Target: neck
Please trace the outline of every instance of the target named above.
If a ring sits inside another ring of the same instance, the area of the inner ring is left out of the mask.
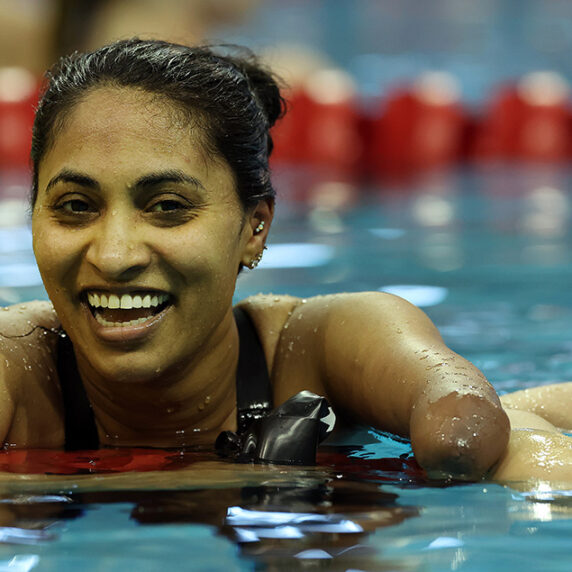
[[[236,370],[238,358],[238,333],[231,313],[196,356],[192,356],[184,363],[158,374],[152,380],[140,381],[135,380],[121,381],[100,375],[89,367],[89,363],[78,359],[78,368],[95,414],[102,445],[128,446],[174,447],[213,444],[220,431],[236,429]]]

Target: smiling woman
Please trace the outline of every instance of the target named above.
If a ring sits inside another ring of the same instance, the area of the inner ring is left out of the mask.
[[[243,267],[255,268],[263,253],[275,210],[268,163],[272,147],[271,128],[284,109],[277,81],[252,55],[233,56],[210,49],[133,39],[64,59],[51,71],[37,111],[33,139],[32,229],[35,255],[50,301],[4,311],[0,317],[0,384],[0,436],[6,446],[87,448],[99,446],[181,447],[213,444],[217,436],[248,432],[250,424],[302,391],[326,397],[340,418],[366,423],[410,438],[417,461],[431,477],[479,479],[517,450],[508,448],[509,420],[493,388],[475,367],[445,346],[435,327],[420,310],[390,293],[341,294],[304,300],[286,296],[255,296],[231,307],[238,274]],[[332,415],[321,405],[317,413],[329,431]],[[303,431],[297,425],[290,438],[299,439]],[[516,446],[521,453],[527,446],[520,437]]]
[[[218,346],[230,334],[232,320],[230,310],[238,268],[250,261],[263,246],[263,234],[252,231],[271,211],[266,200],[248,210],[248,220],[235,190],[233,174],[225,162],[212,160],[203,149],[201,131],[172,124],[173,105],[157,101],[157,96],[127,88],[94,88],[67,115],[64,128],[41,160],[38,176],[38,191],[32,219],[34,248],[46,289],[56,308],[64,329],[72,339],[81,377],[104,376],[97,385],[127,378],[142,382],[155,378],[158,369],[167,374],[201,366],[190,359],[207,340]],[[141,308],[125,308],[131,302],[141,300]],[[109,109],[117,110],[117,115],[105,112]]]

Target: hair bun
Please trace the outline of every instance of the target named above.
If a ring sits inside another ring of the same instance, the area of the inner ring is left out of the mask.
[[[266,65],[262,64],[259,58],[250,52],[248,55],[238,58],[232,58],[233,62],[241,71],[247,79],[252,90],[260,104],[268,121],[269,128],[273,126],[286,112],[286,103],[281,94],[281,80]]]

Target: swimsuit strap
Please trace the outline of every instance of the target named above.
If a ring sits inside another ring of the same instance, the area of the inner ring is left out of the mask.
[[[58,337],[57,356],[57,369],[61,389],[64,411],[65,443],[65,449],[69,451],[95,449],[99,448],[99,440],[93,411],[78,371],[76,359],[72,343],[68,336],[64,332]]]
[[[262,418],[272,411],[272,394],[270,380],[264,352],[259,337],[252,321],[247,312],[241,308],[235,307],[233,311],[239,334],[239,357],[236,376],[237,406],[237,433],[242,433],[252,421]]]

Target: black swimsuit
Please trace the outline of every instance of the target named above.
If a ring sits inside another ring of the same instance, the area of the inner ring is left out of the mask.
[[[243,432],[251,421],[265,417],[272,409],[272,394],[268,370],[262,346],[254,325],[246,312],[235,307],[233,311],[239,334],[239,357],[236,375],[237,405],[237,419],[238,433]],[[66,335],[59,336],[57,352],[57,368],[60,382],[64,408],[65,438],[65,450],[86,450],[99,448],[99,440],[93,411],[78,371],[72,343]]]

